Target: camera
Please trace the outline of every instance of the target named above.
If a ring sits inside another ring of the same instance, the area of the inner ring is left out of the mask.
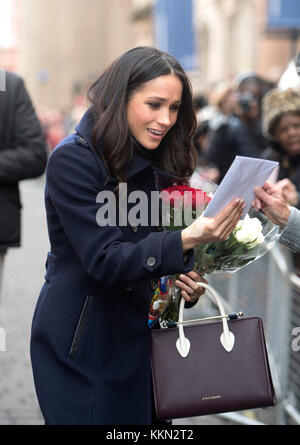
[[[296,70],[299,77],[300,75],[300,54],[299,52],[295,60]]]
[[[238,102],[240,106],[245,114],[249,113],[251,109],[251,104],[255,98],[251,93],[247,93],[247,92],[240,95],[239,100]]]

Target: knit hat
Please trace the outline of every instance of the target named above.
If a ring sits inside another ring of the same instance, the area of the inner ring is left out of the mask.
[[[295,112],[300,114],[300,95],[293,89],[292,88],[282,91],[275,89],[270,90],[263,98],[262,107],[262,122],[264,135],[268,138],[273,138],[270,129],[272,132],[272,127],[276,120],[286,113],[291,113]]]

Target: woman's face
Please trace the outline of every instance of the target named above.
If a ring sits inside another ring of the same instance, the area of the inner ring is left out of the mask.
[[[164,75],[147,82],[138,90],[134,92],[127,105],[127,118],[130,133],[136,140],[140,144],[145,148],[151,150],[155,150],[160,144],[162,140],[168,132],[176,123],[182,98],[182,83],[178,78],[172,75]]]
[[[280,143],[286,152],[290,155],[300,153],[300,116],[295,114],[289,114],[282,116],[279,122],[276,126],[274,133],[274,137],[276,141]]]

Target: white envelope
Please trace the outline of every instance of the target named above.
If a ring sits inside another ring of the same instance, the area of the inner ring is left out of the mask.
[[[232,199],[240,197],[244,199],[246,206],[244,210],[242,218],[244,218],[248,212],[254,199],[254,188],[257,186],[263,186],[267,180],[274,183],[277,179],[279,168],[278,162],[262,159],[239,156],[236,157],[216,191],[215,195],[208,205],[202,216],[213,217],[223,209]]]

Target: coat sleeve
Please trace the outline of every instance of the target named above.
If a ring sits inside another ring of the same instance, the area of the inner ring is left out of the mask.
[[[285,245],[289,248],[294,252],[300,252],[300,211],[292,206],[290,209],[291,211],[289,219],[286,225],[281,234],[279,241]]]
[[[45,142],[40,125],[31,101],[22,79],[18,78],[13,82],[9,82],[7,87],[12,89],[9,96],[13,103],[11,118],[13,122],[12,125],[12,138],[10,146],[1,147],[0,155],[0,183],[14,183],[24,179],[32,178],[40,176],[44,172],[47,161],[47,151]]]
[[[89,149],[75,145],[59,146],[50,157],[47,169],[47,192],[62,225],[66,235],[87,274],[107,287],[126,284],[144,279],[176,273],[186,273],[192,270],[194,259],[192,250],[187,255],[183,255],[181,236],[181,231],[153,232],[135,244],[125,241],[123,233],[119,227],[113,226],[100,227],[96,221],[96,214],[101,205],[96,202],[97,195],[103,186],[99,180],[101,173],[93,154]]]

